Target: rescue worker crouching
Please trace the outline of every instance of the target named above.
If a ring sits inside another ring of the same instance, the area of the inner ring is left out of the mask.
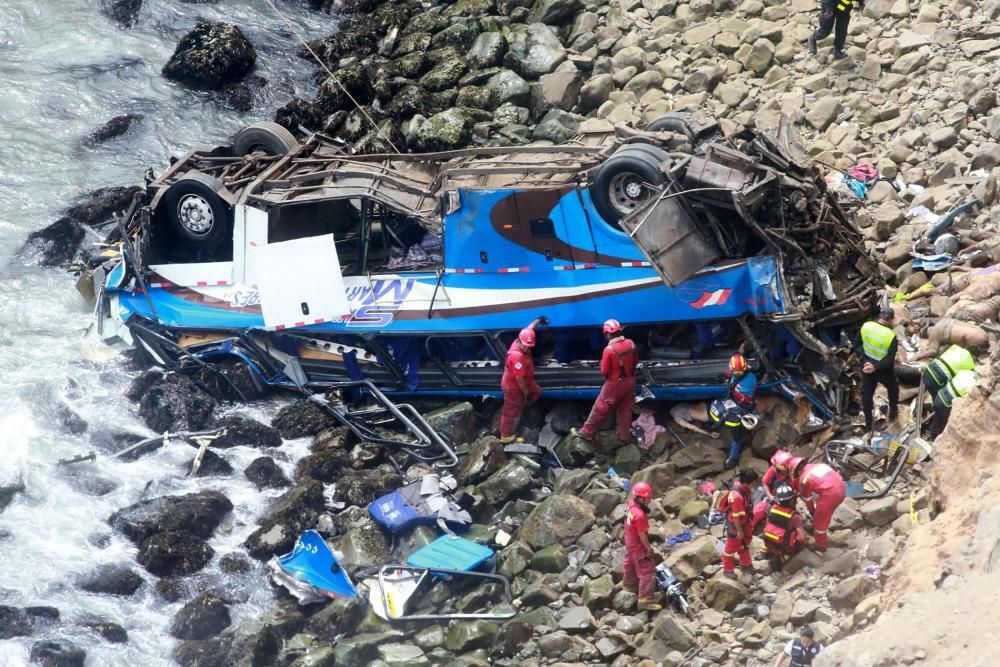
[[[939,390],[933,401],[934,414],[930,429],[930,436],[933,440],[942,433],[949,420],[953,403],[956,398],[963,397],[976,385],[976,376],[972,370],[961,370]]]
[[[631,439],[632,410],[634,406],[636,382],[635,375],[638,353],[635,343],[622,335],[622,326],[617,320],[609,319],[603,324],[603,331],[608,342],[602,354],[601,371],[604,378],[604,382],[587,420],[580,431],[573,430],[576,435],[591,442],[598,430],[613,410],[616,414],[616,436],[623,442],[628,443]]]
[[[792,474],[796,467],[801,463],[802,459],[784,450],[778,450],[772,456],[770,460],[771,465],[765,473],[761,480],[763,489],[769,500],[774,500],[777,488],[783,484],[793,485]]]
[[[804,521],[796,508],[797,494],[790,484],[781,484],[776,490],[771,504],[764,517],[765,525],[761,536],[764,542],[766,554],[771,557],[775,569],[780,569],[785,562],[805,547],[807,539]]]
[[[649,542],[648,504],[653,496],[652,487],[646,482],[637,482],[632,488],[632,499],[628,505],[624,527],[625,558],[622,584],[624,588],[638,595],[638,607],[640,611],[659,611],[663,607],[653,599],[656,589],[656,575],[653,549]]]
[[[500,440],[505,444],[514,440],[517,427],[526,406],[536,401],[540,397],[542,390],[535,380],[535,372],[532,351],[536,343],[536,334],[535,329],[538,324],[547,324],[548,320],[544,316],[538,318],[519,332],[518,336],[512,343],[507,353],[501,383],[504,400],[500,422]]]
[[[879,382],[886,387],[890,403],[889,422],[895,421],[898,416],[899,385],[895,370],[895,360],[898,344],[897,337],[891,326],[894,319],[894,313],[890,307],[881,309],[878,321],[868,321],[862,326],[859,334],[855,341],[855,351],[862,365],[862,403],[866,432],[871,433],[873,429],[874,393]]]
[[[838,472],[825,463],[808,463],[803,459],[796,467],[793,473],[794,482],[793,486],[805,501],[807,508],[812,515],[814,546],[817,551],[825,551],[829,545],[828,531],[834,512],[846,497],[846,484]]]
[[[952,345],[926,366],[921,375],[921,382],[933,398],[935,397],[946,384],[955,377],[957,373],[964,370],[972,372],[975,368],[975,359],[971,351],[958,345]]]
[[[757,473],[750,468],[740,472],[731,490],[722,496],[719,502],[718,510],[725,513],[726,520],[725,529],[726,539],[722,556],[723,574],[727,578],[736,579],[735,567],[737,558],[744,576],[753,576],[753,567],[749,547],[752,536],[751,491],[750,486],[757,478]]]

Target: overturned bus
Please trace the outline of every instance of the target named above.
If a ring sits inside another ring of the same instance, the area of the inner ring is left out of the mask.
[[[363,378],[390,394],[497,395],[506,350],[519,329],[540,315],[548,318],[535,351],[537,380],[550,397],[593,397],[600,387],[601,323],[612,317],[621,321],[641,353],[640,385],[644,394],[670,400],[713,398],[725,392],[720,375],[738,345],[769,377],[835,403],[836,351],[841,328],[870,314],[880,280],[857,231],[784,125],[722,137],[717,122],[695,110],[672,113],[642,131],[625,128],[579,135],[567,144],[483,148],[428,154],[349,155],[336,141],[316,134],[300,144],[280,126],[261,122],[238,133],[230,146],[192,151],[151,181],[113,236],[121,251],[97,268],[99,329],[105,340],[139,345],[165,367],[240,358],[262,382],[274,382],[286,360],[296,358],[312,390]]]

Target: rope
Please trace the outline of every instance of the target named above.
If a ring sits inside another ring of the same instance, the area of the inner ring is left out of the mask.
[[[336,76],[306,41],[292,23],[278,8],[272,0],[264,0],[309,53],[349,99],[363,116],[375,129],[376,133],[382,137],[397,154],[401,152],[367,112],[339,80]]]

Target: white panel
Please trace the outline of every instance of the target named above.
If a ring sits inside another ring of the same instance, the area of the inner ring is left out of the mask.
[[[233,262],[211,262],[208,263],[166,264],[158,265],[150,265],[150,268],[166,281],[175,285],[187,287],[228,285],[232,283]]]
[[[248,248],[267,244],[268,220],[268,212],[246,205],[242,204],[235,207],[234,226],[234,264],[233,271],[235,284],[253,284],[247,274],[248,259],[246,254]]]
[[[332,233],[331,234],[264,245],[247,247],[248,277],[257,285],[266,328],[288,328],[339,319],[350,312]]]

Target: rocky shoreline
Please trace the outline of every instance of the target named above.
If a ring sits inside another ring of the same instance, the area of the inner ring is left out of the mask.
[[[996,111],[1000,42],[981,28],[1000,16],[1000,3],[961,0],[949,6],[900,0],[869,0],[863,15],[853,19],[847,60],[833,62],[827,45],[813,58],[803,48],[816,14],[814,1],[704,0],[464,0],[442,3],[313,0],[313,6],[339,16],[339,31],[309,44],[340,83],[317,68],[318,96],[313,100],[293,99],[274,118],[293,132],[319,131],[344,139],[358,152],[415,151],[567,140],[578,132],[646,123],[673,109],[701,105],[717,116],[727,131],[785,114],[799,126],[815,159],[835,172],[862,163],[876,166],[882,177],[859,202],[856,215],[889,285],[908,293],[930,279],[914,267],[908,252],[924,224],[907,216],[916,206],[943,213],[971,193],[983,203],[977,216],[961,223],[964,244],[991,238],[1000,222],[996,180],[1000,172],[1000,112]],[[558,455],[569,468],[553,480],[505,455],[495,436],[496,405],[464,402],[423,408],[430,421],[466,451],[456,477],[475,510],[471,537],[492,543],[500,520],[517,528],[512,543],[498,552],[498,570],[511,578],[520,614],[503,625],[479,621],[414,626],[385,624],[362,602],[343,600],[302,608],[277,588],[278,604],[262,619],[233,617],[235,598],[223,590],[204,590],[190,600],[180,581],[216,557],[209,541],[234,506],[215,491],[146,500],[118,511],[108,522],[136,545],[138,564],[159,579],[155,592],[165,601],[186,601],[169,630],[181,642],[173,657],[185,667],[226,664],[341,665],[499,664],[770,664],[798,626],[809,622],[824,645],[873,624],[887,603],[881,593],[914,525],[928,522],[934,508],[924,477],[913,475],[914,498],[904,493],[862,503],[847,501],[834,517],[831,550],[822,558],[804,551],[778,575],[760,563],[753,588],[721,578],[715,545],[719,526],[662,552],[688,588],[697,619],[689,623],[672,611],[634,614],[634,596],[620,588],[624,492],[607,476],[608,467],[654,486],[653,525],[661,540],[683,533],[710,505],[700,483],[730,479],[715,441],[694,437],[681,449],[662,436],[646,451],[603,432],[594,446],[566,434],[582,421],[586,405],[547,402],[525,415],[529,442],[547,419],[561,439]],[[141,418],[156,432],[227,426],[227,440],[214,443],[200,470],[205,475],[238,475],[225,460],[225,447],[250,445],[263,454],[242,472],[258,488],[288,488],[243,545],[248,557],[226,556],[225,570],[266,574],[262,562],[290,550],[301,531],[318,527],[352,570],[402,557],[437,534],[421,528],[394,546],[363,509],[378,495],[426,472],[419,464],[399,473],[379,450],[364,446],[307,401],[288,402],[268,425],[242,417],[215,415],[236,396],[213,375],[180,376],[152,373],[139,376],[130,391]],[[255,87],[253,45],[235,26],[205,24],[183,39],[163,74],[194,88],[216,90],[226,99],[247,99]],[[74,258],[87,226],[124,207],[129,191],[111,188],[97,193],[26,244],[47,265],[63,265]],[[779,406],[740,463],[762,471],[778,440],[811,455],[815,437],[801,433],[791,406]],[[102,595],[133,595],[143,581],[130,564],[81,579],[79,588]],[[0,634],[24,637],[59,614],[57,609],[0,607]],[[289,480],[275,462],[284,439],[312,438],[310,449]],[[82,651],[64,643],[39,642],[39,659],[54,653],[82,665]],[[952,304],[930,299],[910,306],[940,318]],[[124,629],[95,620],[107,641],[125,641]],[[252,383],[235,367],[226,376],[253,397]],[[110,3],[126,10],[122,25],[132,22],[142,2]]]

